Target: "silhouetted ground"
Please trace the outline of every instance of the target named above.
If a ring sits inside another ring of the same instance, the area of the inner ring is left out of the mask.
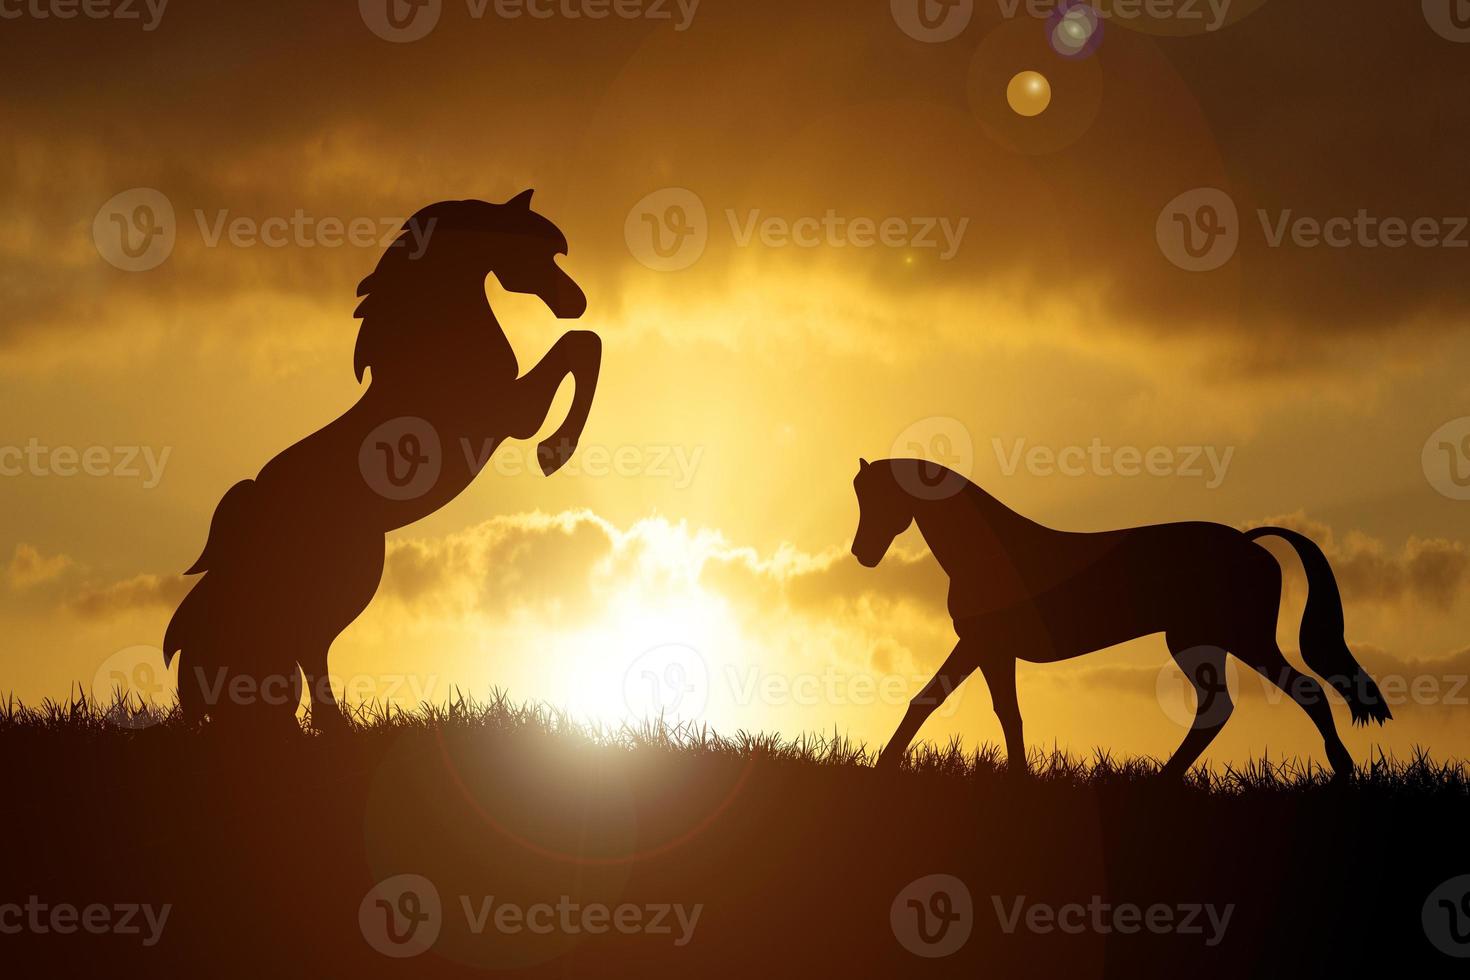
[[[1151,761],[1035,759],[1030,781],[1007,780],[991,752],[927,751],[891,778],[874,773],[864,752],[841,741],[712,736],[687,730],[588,733],[541,709],[514,707],[504,701],[368,719],[351,734],[244,747],[182,730],[170,719],[136,731],[87,703],[0,711],[7,833],[0,882],[0,952],[22,975],[195,976],[751,976],[1184,977],[1357,975],[1390,964],[1407,976],[1464,976],[1467,962],[1437,951],[1426,927],[1470,953],[1470,908],[1424,907],[1437,885],[1470,871],[1470,783],[1463,767],[1384,761],[1345,790],[1327,786],[1321,773],[1258,766],[1169,788],[1152,779]],[[88,934],[79,923],[120,919],[129,903],[171,908],[153,946],[146,916],[133,915],[138,934]],[[438,916],[422,883],[411,898],[368,896],[378,881],[402,874],[423,875],[439,898]],[[416,957],[389,959],[371,941],[401,953],[430,937],[434,945]],[[960,880],[970,901],[948,880],[939,898],[922,878],[939,873]],[[951,956],[919,957],[952,942],[970,935]],[[76,906],[76,933],[57,934],[69,921],[59,905]]]

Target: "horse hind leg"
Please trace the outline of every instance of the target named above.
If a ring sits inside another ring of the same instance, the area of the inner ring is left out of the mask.
[[[1350,777],[1354,769],[1353,758],[1338,734],[1325,691],[1315,679],[1300,672],[1287,661],[1272,636],[1260,640],[1237,651],[1237,655],[1264,677],[1289,695],[1307,714],[1321,734],[1329,761],[1333,768],[1335,780],[1342,781]]]
[[[1175,633],[1170,633],[1165,636],[1172,656],[1191,684],[1196,695],[1196,714],[1180,747],[1163,767],[1161,775],[1170,779],[1181,779],[1216,737],[1232,713],[1234,704],[1226,682],[1226,650],[1216,646],[1188,642]]]
[[[324,734],[336,734],[346,729],[346,715],[333,693],[328,668],[328,644],[323,644],[302,656],[299,662],[304,675],[309,705],[309,723],[312,728]]]

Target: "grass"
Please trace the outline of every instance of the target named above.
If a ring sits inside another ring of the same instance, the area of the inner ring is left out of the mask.
[[[0,936],[0,953],[49,971],[106,969],[110,975],[193,975],[516,976],[975,976],[1347,975],[1382,963],[1415,976],[1455,975],[1459,965],[1430,946],[1421,916],[1430,891],[1470,869],[1470,783],[1464,763],[1379,756],[1344,788],[1314,763],[1260,761],[1193,771],[1181,786],[1157,780],[1158,760],[1056,751],[1033,753],[1027,780],[1009,778],[996,746],[919,745],[893,775],[872,769],[877,748],[833,734],[720,733],[694,725],[596,726],[501,693],[403,709],[379,704],[354,708],[348,732],[246,743],[186,728],[176,712],[122,699],[0,703],[0,772],[5,773],[7,834],[0,904],[33,895],[73,901],[168,901],[174,908],[164,940],[146,951],[115,936]],[[652,934],[477,933],[457,911],[465,896],[522,902],[683,903],[704,909],[692,941],[680,947]],[[1228,931],[1216,946],[1181,934],[1007,930],[991,907],[1027,903],[1211,904],[1234,909]],[[377,881],[407,872],[429,878],[444,900],[443,933],[429,953],[405,962],[380,957],[363,939],[358,908]],[[972,899],[972,936],[953,957],[917,958],[897,940],[895,900],[910,884],[937,873],[963,880]]]
[[[352,736],[368,739],[404,733],[453,732],[458,735],[484,737],[531,735],[562,740],[589,750],[608,752],[655,752],[811,766],[862,768],[874,766],[879,749],[839,734],[804,733],[793,737],[741,730],[725,736],[705,726],[656,720],[614,727],[575,720],[568,713],[543,703],[513,701],[506,692],[495,689],[485,701],[457,692],[452,700],[409,708],[380,701],[347,706],[348,728]],[[0,739],[44,735],[128,738],[145,731],[176,736],[190,735],[175,706],[162,707],[118,690],[110,702],[98,702],[79,690],[67,701],[46,700],[30,707],[9,696],[0,708]],[[1274,795],[1342,789],[1331,785],[1331,771],[1311,760],[1288,758],[1275,762],[1265,759],[1214,767],[1196,766],[1185,779],[1182,790],[1221,796]],[[1454,759],[1436,762],[1425,749],[1417,746],[1407,760],[1383,753],[1359,769],[1352,786],[1359,793],[1470,800],[1470,764]],[[1116,759],[1108,750],[1096,749],[1089,755],[1055,748],[1049,751],[1032,748],[1027,767],[1036,784],[1083,789],[1152,782],[1163,762],[1150,756]],[[988,742],[969,749],[956,737],[941,745],[925,742],[911,748],[901,768],[911,775],[991,782],[1007,780],[1002,748]],[[318,737],[303,723],[303,736]]]

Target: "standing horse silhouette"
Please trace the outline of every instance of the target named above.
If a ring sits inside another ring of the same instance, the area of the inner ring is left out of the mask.
[[[1234,708],[1223,679],[1227,649],[1282,689],[1302,707],[1321,733],[1336,779],[1351,776],[1354,761],[1338,735],[1322,687],[1286,662],[1275,639],[1283,576],[1275,558],[1254,540],[1273,535],[1289,541],[1303,562],[1310,590],[1299,634],[1303,658],[1347,701],[1355,725],[1392,718],[1376,684],[1356,662],[1345,643],[1341,599],[1327,559],[1313,541],[1285,527],[1260,527],[1247,532],[1208,522],[1176,523],[1094,533],[1057,532],[1015,513],[963,477],[937,464],[907,458],[861,463],[854,483],[861,514],[851,551],[865,567],[877,566],[898,534],[915,522],[951,583],[947,605],[960,641],[937,673],[912,702],[878,761],[879,768],[895,768],[927,717],[978,667],[987,682],[1003,732],[1011,772],[1025,772],[1025,748],[1015,680],[1016,661],[1051,664],[1159,631],[1197,691],[1197,717],[1163,774],[1180,778],[1216,736]]]
[[[370,369],[370,385],[346,414],[273,458],[255,478],[235,484],[218,504],[202,555],[185,574],[204,573],[173,615],[164,642],[165,664],[180,653],[179,704],[187,721],[240,719],[294,728],[303,672],[310,699],[312,724],[319,729],[339,728],[344,720],[328,679],[328,651],[334,639],[366,608],[377,590],[384,565],[385,533],[432,514],[466,489],[505,438],[530,438],[541,428],[563,378],[572,376],[576,389],[568,416],[537,449],[542,470],[550,476],[571,457],[588,417],[600,369],[601,341],[588,330],[564,333],[536,366],[522,376],[514,352],[488,304],[484,281],[492,272],[508,291],[536,295],[560,318],[578,318],[587,309],[583,290],[555,263],[568,244],[554,224],[531,210],[529,189],[502,205],[472,200],[436,203],[416,213],[358,289],[360,327],[354,359],[359,382]]]

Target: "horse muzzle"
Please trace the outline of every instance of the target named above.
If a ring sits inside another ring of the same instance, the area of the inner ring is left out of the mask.
[[[580,318],[586,310],[588,303],[584,292],[571,277],[560,270],[553,287],[545,294],[540,295],[542,299],[558,319],[573,319]]]

